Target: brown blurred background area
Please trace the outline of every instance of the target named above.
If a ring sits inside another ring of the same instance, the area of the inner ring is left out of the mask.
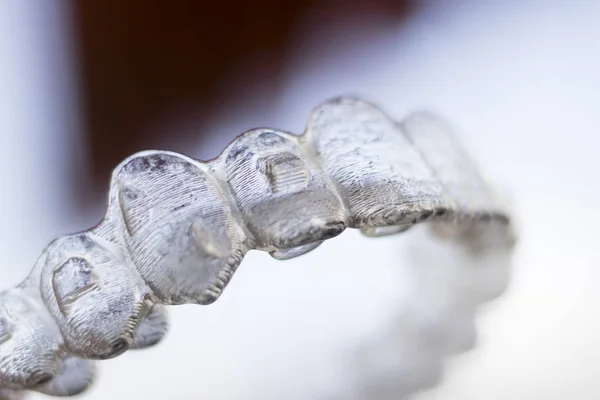
[[[165,144],[165,138],[157,138],[155,126],[172,115],[190,113],[195,127],[183,133],[169,132],[168,143],[184,143],[178,135],[194,135],[193,140],[201,143],[203,137],[202,120],[216,108],[215,100],[218,90],[241,63],[247,63],[242,77],[249,82],[258,79],[266,92],[277,90],[277,78],[297,23],[310,12],[313,24],[326,24],[334,20],[340,12],[349,10],[355,16],[383,13],[401,21],[413,7],[408,0],[307,0],[201,1],[187,0],[167,1],[129,0],[73,1],[76,40],[84,122],[83,134],[87,135],[87,170],[89,174],[85,179],[87,191],[80,200],[105,192],[111,170],[124,158],[137,151]],[[169,150],[184,151],[181,147]]]
[[[205,160],[217,154],[229,140],[246,129],[265,125],[300,133],[313,106],[335,94],[353,94],[372,101],[398,120],[423,107],[446,119],[500,193],[511,202],[521,232],[506,296],[477,313],[477,348],[445,364],[442,385],[417,397],[422,400],[600,399],[600,381],[595,369],[600,356],[600,324],[595,316],[600,305],[600,248],[596,245],[600,223],[599,147],[600,61],[600,1],[416,0],[412,3],[371,1],[235,2],[108,0],[0,0],[0,205],[1,219],[0,281],[6,290],[23,281],[50,240],[93,226],[105,215],[109,173],[126,156],[147,148],[176,150]],[[387,334],[396,317],[425,283],[408,280],[414,265],[408,261],[411,232],[396,239],[366,240],[355,230],[296,260],[277,263],[265,252],[250,252],[221,300],[211,307],[172,307],[172,330],[163,344],[149,352],[132,353],[100,365],[100,380],[85,398],[98,400],[111,399],[340,399],[379,374],[388,362],[407,369],[415,360],[396,351],[382,352],[386,361],[371,371],[351,362],[358,350]],[[477,277],[491,277],[483,270],[459,282],[471,285]],[[431,298],[443,300],[448,292],[441,290]],[[393,373],[390,381],[401,383],[403,378]],[[423,314],[430,324],[434,309]]]

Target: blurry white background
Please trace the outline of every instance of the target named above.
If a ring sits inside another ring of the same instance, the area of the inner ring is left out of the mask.
[[[600,297],[600,252],[597,229],[600,224],[599,156],[600,110],[600,1],[429,1],[402,27],[384,19],[365,20],[343,15],[329,26],[316,26],[310,16],[298,27],[295,48],[279,81],[277,98],[261,99],[260,87],[239,95],[234,87],[223,88],[223,105],[208,128],[213,138],[187,153],[198,158],[213,158],[234,136],[254,126],[267,125],[300,133],[313,106],[330,97],[350,93],[372,100],[399,119],[411,111],[424,108],[438,112],[453,123],[463,141],[487,172],[513,199],[522,229],[510,289],[481,315],[479,346],[473,351],[450,361],[443,384],[418,398],[425,399],[600,399],[600,381],[596,366],[600,357],[600,325],[596,320]],[[211,307],[187,306],[172,308],[172,332],[160,346],[101,363],[100,378],[85,399],[199,399],[318,399],[337,392],[345,384],[344,352],[385,322],[401,292],[402,237],[368,240],[348,231],[307,256],[280,264],[263,253],[250,253],[221,299]],[[101,214],[81,214],[71,200],[66,184],[81,164],[77,79],[72,63],[73,47],[69,40],[69,13],[60,1],[0,0],[0,239],[0,286],[10,287],[24,277],[47,242],[58,235],[92,226]],[[169,128],[178,129],[177,120]]]

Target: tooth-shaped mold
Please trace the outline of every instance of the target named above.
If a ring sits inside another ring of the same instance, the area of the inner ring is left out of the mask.
[[[21,289],[17,288],[0,294],[0,317],[2,321],[0,351],[0,388],[11,389],[15,390],[33,388],[48,382],[57,374],[58,366],[58,354],[60,347],[60,335],[54,323],[46,313],[39,309],[40,305]]]
[[[126,263],[120,255],[118,247],[98,236],[87,232],[57,239],[48,246],[45,256],[41,258],[41,293],[50,313],[59,325],[67,349],[82,357],[96,359],[112,358],[126,351],[132,343],[134,334],[140,321],[146,314],[150,306],[147,297],[151,292],[134,268]]]
[[[89,359],[111,358],[130,348],[146,348],[162,340],[168,327],[164,304],[211,303],[219,297],[247,251],[253,248],[268,251],[276,260],[300,256],[351,226],[371,237],[399,233],[419,222],[430,221],[428,247],[417,254],[413,302],[403,312],[403,319],[367,352],[360,381],[365,398],[402,397],[438,382],[446,356],[469,349],[476,341],[474,318],[477,305],[502,294],[507,282],[507,268],[515,238],[507,211],[439,119],[420,112],[397,124],[371,104],[344,97],[323,104],[313,112],[303,137],[269,129],[256,129],[240,136],[216,159],[206,163],[167,151],[146,151],[129,157],[115,169],[111,183],[108,212],[101,223],[89,231],[56,239],[46,248],[29,277],[15,289],[0,293],[0,399],[18,399],[29,389],[56,396],[72,396],[88,388],[94,376],[94,365]]]
[[[414,223],[426,220],[453,208],[453,200],[445,194],[444,187],[416,149],[409,142],[398,125],[376,107],[357,99],[342,98],[322,104],[312,114],[306,131],[307,141],[313,146],[321,166],[333,181],[349,208],[350,226],[365,229],[370,236],[397,232]],[[398,229],[375,229],[398,225]]]
[[[427,112],[418,112],[410,115],[400,124],[410,142],[422,155],[426,162],[435,171],[436,175],[456,204],[456,213],[462,217],[497,218],[506,220],[506,212],[502,209],[490,188],[480,174],[478,169],[454,136],[452,130],[443,120]]]
[[[246,133],[238,138],[225,150],[220,158],[223,164],[228,185],[242,215],[244,222],[255,238],[257,248],[271,252],[275,257],[288,258],[302,254],[314,248],[313,244],[337,236],[346,228],[346,215],[342,201],[332,185],[322,171],[305,151],[299,146],[297,137],[270,129],[257,129]],[[285,250],[301,247],[303,251],[285,252]]]
[[[141,322],[135,335],[135,339],[130,348],[133,349],[143,349],[154,345],[160,342],[168,332],[168,318],[165,306],[158,304],[154,304],[148,313],[145,319]]]
[[[232,215],[224,195],[204,164],[178,154],[166,152],[145,152],[134,155],[125,161],[114,171],[111,198],[111,216],[118,220],[117,236],[125,244],[134,264],[157,298],[164,304],[178,304],[189,303],[210,304],[218,298],[238,266],[246,250],[243,241],[243,232]]]
[[[34,388],[35,391],[49,395],[63,397],[74,396],[82,393],[89,388],[92,383],[95,376],[96,369],[93,361],[79,358],[72,355],[67,354],[60,360],[57,372],[53,379],[47,383]]]

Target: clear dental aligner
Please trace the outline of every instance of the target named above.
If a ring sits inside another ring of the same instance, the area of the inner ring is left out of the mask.
[[[24,282],[0,294],[0,399],[19,399],[27,389],[62,397],[84,392],[94,378],[93,360],[113,358],[132,348],[145,348],[158,342],[167,331],[166,305],[193,303],[210,304],[219,298],[245,255],[251,248],[266,251],[279,260],[302,255],[349,228],[359,228],[366,236],[382,236],[405,231],[417,223],[428,222],[431,237],[460,247],[464,260],[481,262],[495,254],[510,254],[514,239],[509,214],[442,121],[426,113],[415,113],[399,124],[372,105],[357,99],[343,97],[326,102],[313,111],[304,135],[298,136],[272,129],[257,129],[244,133],[229,145],[219,157],[207,163],[168,151],[145,151],[127,158],[112,172],[107,215],[94,229],[59,238],[49,244]],[[432,320],[431,334],[444,336]],[[432,368],[438,368],[445,354],[439,353]],[[401,369],[398,381],[411,374],[411,370]],[[407,391],[414,391],[429,383],[416,383]],[[422,358],[431,356],[429,349],[423,349]],[[422,356],[413,352],[416,361]]]

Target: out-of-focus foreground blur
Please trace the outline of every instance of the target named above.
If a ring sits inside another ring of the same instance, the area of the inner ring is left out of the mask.
[[[0,288],[13,286],[26,276],[44,246],[54,237],[93,226],[103,214],[110,170],[123,158],[139,149],[156,148],[179,151],[202,160],[212,158],[239,133],[261,125],[301,133],[312,108],[332,96],[351,93],[373,101],[399,120],[415,108],[436,111],[451,122],[491,179],[512,198],[521,231],[509,290],[480,314],[478,348],[449,362],[443,384],[417,397],[421,399],[600,399],[600,323],[596,320],[600,299],[600,249],[596,227],[600,226],[600,156],[600,2],[590,1],[316,1],[195,2],[0,0]],[[157,347],[100,363],[100,375],[85,399],[322,399],[343,391],[345,351],[382,326],[401,285],[402,251],[400,237],[370,240],[348,231],[307,256],[280,264],[264,253],[251,252],[219,301],[209,307],[185,306],[171,308],[171,334]]]

